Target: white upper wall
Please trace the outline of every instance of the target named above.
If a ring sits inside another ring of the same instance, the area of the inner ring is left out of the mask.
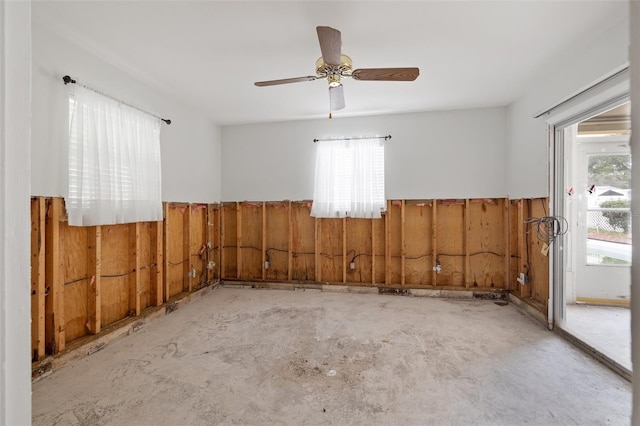
[[[596,80],[627,63],[629,59],[629,22],[623,22],[603,34],[597,35],[593,41],[585,40],[583,44],[551,64],[547,74],[541,75],[537,82],[531,86],[527,93],[511,104],[508,109],[508,194],[510,198],[549,197],[549,156],[547,115],[534,119],[535,114],[553,105],[557,102],[588,86]]]
[[[401,199],[503,197],[507,195],[506,174],[506,107],[388,115],[229,126],[222,126],[222,162],[224,166],[222,181],[222,201],[268,201],[313,199],[315,165],[315,149],[314,138],[349,136],[392,135],[385,148],[386,199]]]
[[[61,77],[68,74],[79,81],[103,91],[110,95],[171,120],[171,125],[163,124],[161,129],[162,181],[163,201],[207,203],[220,201],[221,191],[220,162],[221,129],[204,114],[184,106],[160,90],[148,86],[93,54],[51,31],[35,19],[32,27],[33,54],[32,98],[33,102],[32,133],[32,180],[31,195],[63,196],[67,193],[66,166],[66,140],[68,132],[68,94],[71,89],[63,84]]]

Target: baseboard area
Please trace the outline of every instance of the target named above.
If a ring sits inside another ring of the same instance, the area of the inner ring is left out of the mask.
[[[549,327],[547,316],[542,310],[542,306],[538,306],[524,300],[518,297],[511,293],[509,293],[508,299],[512,304],[520,309],[526,313],[534,319],[542,324],[545,328]]]
[[[186,293],[182,296],[173,298],[159,307],[149,308],[142,312],[141,316],[126,318],[104,329],[97,335],[85,336],[69,343],[65,350],[32,364],[32,382],[35,382],[49,375],[54,371],[76,360],[83,358],[99,351],[109,344],[123,337],[136,333],[148,324],[161,317],[167,315],[184,306],[209,294],[219,286],[217,282],[205,286],[190,293]]]
[[[223,287],[241,288],[272,289],[302,291],[317,291],[343,293],[372,294],[379,294],[400,295],[418,297],[466,299],[508,300],[508,291],[501,289],[494,289],[490,288],[476,289],[456,288],[452,287],[440,288],[431,288],[385,285],[386,284],[374,285],[349,285],[329,283],[285,282],[251,281],[233,280],[225,280],[220,283]]]

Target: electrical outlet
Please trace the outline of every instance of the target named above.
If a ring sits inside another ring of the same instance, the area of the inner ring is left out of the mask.
[[[353,261],[351,261],[349,266],[351,270],[355,270],[355,262]]]
[[[523,273],[519,273],[519,275],[516,281],[523,285],[528,283],[529,282],[529,278],[527,274]]]
[[[270,266],[270,262],[269,261],[265,261],[264,264],[264,269],[267,270],[268,270]]]

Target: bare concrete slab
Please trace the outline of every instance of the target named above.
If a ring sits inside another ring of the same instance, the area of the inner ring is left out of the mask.
[[[566,306],[566,318],[565,329],[611,359],[630,372],[632,368],[631,357],[631,309],[624,307],[602,306],[583,304],[572,304]]]
[[[61,368],[33,385],[33,425],[214,425],[218,424],[341,425],[573,425],[630,424],[631,384],[509,304],[503,307],[489,300],[449,300],[386,295],[221,288],[111,344],[100,351]]]

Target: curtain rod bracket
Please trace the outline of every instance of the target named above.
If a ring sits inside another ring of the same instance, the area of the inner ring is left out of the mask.
[[[79,85],[87,89],[95,92],[112,99],[123,104],[152,116],[159,119],[168,125],[172,124],[170,119],[165,119],[156,115],[152,114],[137,107],[129,104],[113,97],[105,94],[101,92],[90,87],[86,86],[80,83]],[[65,85],[70,84],[78,84],[77,82],[68,75],[64,75],[62,79]]]

